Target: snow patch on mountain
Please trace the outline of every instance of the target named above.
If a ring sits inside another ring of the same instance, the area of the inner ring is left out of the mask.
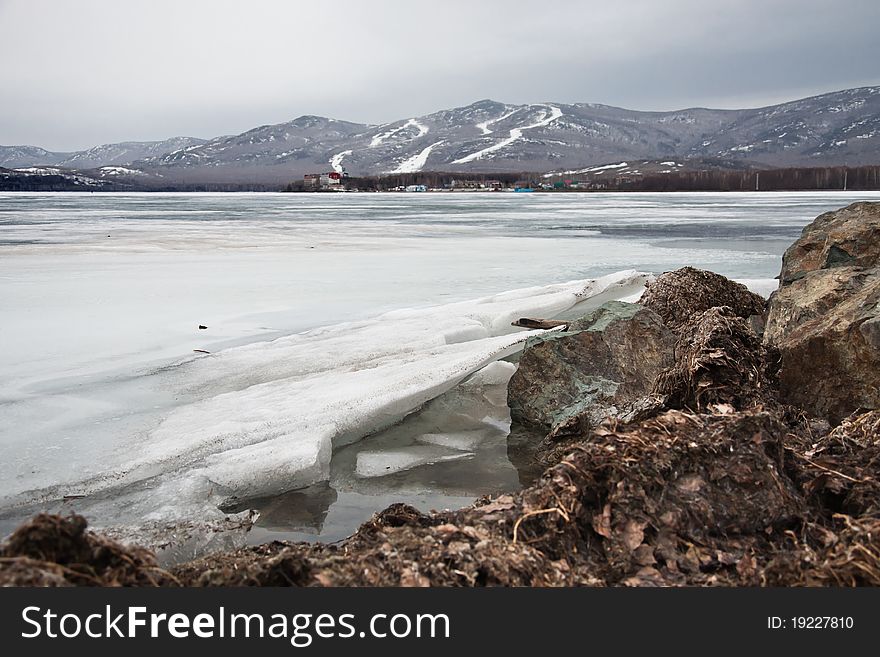
[[[19,173],[22,173],[38,175],[61,175],[64,173],[61,169],[53,167],[26,167],[22,168],[17,168],[13,170]]]
[[[342,160],[353,152],[349,149],[336,154],[332,156],[330,160],[330,164],[334,171],[338,173],[343,173]]]
[[[429,128],[415,119],[411,119],[407,124],[408,125],[416,128],[419,130],[419,134],[414,138],[416,139],[421,138],[429,132]]]
[[[396,134],[409,128],[415,128],[419,131],[417,135],[412,138],[413,140],[421,138],[429,132],[429,128],[413,117],[405,123],[397,127],[375,136],[371,140],[369,147],[374,148],[381,145],[383,142]]]
[[[445,143],[445,140],[440,140],[428,146],[415,155],[401,162],[399,166],[394,170],[390,172],[395,174],[406,173],[414,173],[419,171],[424,167],[431,152],[435,147]]]
[[[610,164],[579,169],[553,172],[544,175],[543,178],[548,178],[559,175],[565,175],[591,173],[597,173],[609,170],[626,168],[630,165],[626,162],[619,162],[621,163]],[[676,164],[673,162],[663,162],[662,164],[669,166]]]
[[[2,177],[7,178],[13,175],[20,175],[38,177],[57,177],[66,181],[70,184],[79,186],[100,187],[110,183],[104,180],[85,175],[75,170],[52,167],[24,167],[20,168],[11,169],[9,173],[3,173]]]
[[[491,146],[466,156],[453,161],[453,164],[463,164],[483,158],[508,146],[521,139],[524,131],[542,127],[545,127],[562,116],[563,112],[558,107],[547,105],[546,107],[550,114],[545,113],[542,118],[534,123],[524,126],[514,128],[509,131],[509,137]]]
[[[123,175],[144,176],[148,175],[141,171],[125,167],[115,166],[104,166],[99,169],[102,175],[107,175],[114,176]]]
[[[493,119],[478,123],[476,125],[483,135],[493,134],[493,131],[487,126],[500,122],[514,114],[520,108],[513,108],[501,116]]]

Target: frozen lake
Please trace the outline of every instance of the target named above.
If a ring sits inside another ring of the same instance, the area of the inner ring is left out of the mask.
[[[778,273],[781,254],[814,216],[857,200],[880,199],[879,193],[639,194],[6,194],[0,201],[0,534],[36,508],[79,510],[107,526],[175,522],[219,514],[216,509],[260,508],[262,516],[253,537],[318,536],[331,540],[344,535],[374,509],[399,499],[425,507],[462,504],[480,495],[516,488],[520,476],[507,456],[504,384],[513,365],[483,366],[514,358],[524,335],[508,325],[519,315],[581,310],[603,299],[636,295],[643,278],[630,270],[657,273],[690,264],[740,279],[770,279]]]

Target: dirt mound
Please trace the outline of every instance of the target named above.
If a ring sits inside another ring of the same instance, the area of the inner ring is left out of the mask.
[[[800,449],[793,449],[796,469],[793,474],[809,503],[827,518],[837,514],[845,514],[853,516],[870,516],[880,519],[880,411],[851,415],[832,431],[814,441],[806,440]]]
[[[551,561],[542,552],[522,543],[513,543],[505,530],[512,522],[519,505],[511,496],[505,496],[482,506],[446,514],[426,515],[403,505],[396,505],[395,518],[400,518],[400,510],[406,509],[407,522],[386,523],[387,510],[376,515],[342,546],[275,543],[199,560],[177,568],[174,574],[185,584],[197,586],[259,586],[282,585],[309,586],[530,586],[562,585],[570,582],[570,569],[567,564]]]
[[[57,515],[40,514],[17,529],[0,549],[0,585],[81,586],[145,586],[172,585],[177,582],[170,574],[159,568],[152,552],[136,547],[128,547],[86,530],[87,522],[82,516],[73,515],[65,518]]]
[[[655,382],[653,393],[666,397],[666,403],[670,408],[685,409],[701,412],[720,404],[728,405],[737,410],[743,410],[766,402],[775,396],[775,372],[778,365],[778,354],[762,345],[761,339],[753,332],[748,322],[728,307],[715,307],[698,315],[680,328],[680,336],[676,344],[674,365],[660,373]]]
[[[9,584],[57,585],[332,586],[475,586],[840,585],[880,584],[880,515],[877,511],[876,481],[879,413],[873,412],[851,418],[835,430],[774,407],[700,414],[671,410],[650,419],[625,425],[612,420],[584,435],[567,456],[522,493],[483,500],[459,511],[425,514],[404,504],[393,505],[364,524],[354,536],[339,545],[274,543],[210,556],[175,568],[170,575],[158,569],[148,552],[131,550],[86,532],[83,519],[40,516],[17,531],[3,550],[0,581]]]
[[[765,307],[764,299],[748,290],[744,285],[735,282],[715,273],[690,267],[686,267],[674,271],[661,274],[652,282],[648,283],[639,303],[659,314],[669,328],[677,329],[689,323],[696,316],[716,306],[728,306],[738,317],[747,318],[753,315],[762,315]]]
[[[622,584],[632,577],[647,577],[655,583],[705,583],[708,572],[735,565],[743,556],[743,548],[797,524],[804,506],[799,493],[783,473],[781,458],[786,428],[773,414],[759,411],[721,415],[695,415],[678,411],[671,411],[637,425],[601,427],[544,477],[543,482],[523,494],[525,509],[558,508],[558,514],[536,515],[522,522],[519,533],[533,545],[560,543],[558,533],[574,522],[579,526],[582,545],[547,545],[547,549],[581,549],[590,546],[601,550],[602,558],[592,561],[599,574],[610,583]]]
[[[307,543],[294,546],[281,542],[274,542],[259,546],[245,548],[229,553],[223,553],[202,558],[177,567],[175,571],[176,578],[186,586],[306,586],[314,584],[313,569],[308,558],[312,549]]]
[[[854,518],[844,515],[837,515],[831,528],[812,524],[805,527],[801,534],[788,533],[786,544],[781,546],[780,553],[762,569],[758,583],[769,586],[880,586],[880,519],[869,517]]]
[[[378,515],[342,546],[276,544],[194,562],[174,571],[182,581],[193,584],[262,584],[277,580],[279,570],[296,572],[290,583],[305,585],[409,585],[413,586],[707,584],[752,582],[757,570],[752,553],[775,556],[772,540],[783,541],[787,530],[798,527],[805,506],[796,488],[782,471],[784,425],[773,414],[759,411],[710,416],[672,411],[634,426],[602,426],[523,494],[502,496],[456,512],[428,515],[403,507]]]

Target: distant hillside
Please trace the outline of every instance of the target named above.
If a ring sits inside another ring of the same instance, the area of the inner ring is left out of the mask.
[[[42,165],[81,169],[115,165],[138,171],[166,185],[284,185],[306,173],[334,170],[360,176],[437,171],[469,173],[563,172],[631,161],[715,162],[722,168],[824,167],[880,164],[880,87],[867,87],[836,92],[758,109],[720,110],[697,108],[666,112],[642,112],[603,105],[547,103],[512,105],[489,100],[381,125],[367,125],[308,115],[285,123],[262,126],[237,135],[205,140],[182,138],[161,142],[110,144],[78,153],[52,153],[33,146],[0,147],[0,166],[15,168]]]
[[[0,146],[0,167],[9,168],[18,168],[38,166],[56,166],[82,169],[113,165],[125,165],[141,159],[159,156],[169,152],[190,146],[203,143],[207,140],[190,137],[175,137],[163,141],[127,142],[99,145],[87,150],[75,152],[52,152],[36,146]]]

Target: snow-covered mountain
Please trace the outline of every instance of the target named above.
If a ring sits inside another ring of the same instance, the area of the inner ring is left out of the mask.
[[[51,166],[56,165],[65,158],[70,157],[74,153],[48,151],[40,147],[25,145],[4,146],[0,144],[0,167],[14,168],[38,166]]]
[[[113,165],[124,165],[147,158],[160,156],[172,151],[203,143],[207,140],[190,137],[175,137],[163,141],[151,142],[124,142],[97,146],[88,150],[75,153],[58,163],[61,166],[73,168],[92,168]]]
[[[192,145],[204,143],[205,140],[192,137],[175,137],[163,141],[125,142],[100,145],[87,150],[72,152],[53,152],[34,146],[0,146],[0,167],[17,168],[40,166],[55,166],[78,169],[94,168],[105,166],[129,164],[134,161],[157,156]]]
[[[115,165],[109,165],[91,169],[76,169],[54,166],[35,166],[15,168],[0,168],[0,189],[7,191],[68,191],[73,190],[96,191],[135,191],[161,188],[165,182],[160,175],[149,174],[139,170]]]
[[[880,164],[880,87],[862,87],[822,95],[764,108],[736,110],[690,109],[665,112],[643,112],[596,104],[544,103],[513,105],[486,100],[420,117],[409,117],[381,125],[367,125],[315,116],[303,116],[286,123],[262,126],[238,135],[184,142],[175,147],[156,146],[153,152],[134,158],[135,148],[122,152],[127,144],[100,147],[53,161],[35,161],[47,153],[33,147],[0,147],[0,166],[18,167],[37,164],[52,164],[77,168],[122,164],[169,181],[185,183],[286,183],[303,175],[334,169],[356,175],[426,171],[537,172],[576,170],[630,160],[716,161],[731,166],[814,166]]]
[[[627,160],[715,160],[750,166],[816,166],[880,163],[880,87],[867,87],[823,95],[765,108],[741,110],[690,109],[667,112],[641,112],[603,105],[547,103],[514,105],[485,100],[463,107],[372,126],[306,115],[288,123],[261,127],[233,137],[225,137],[137,163],[137,167],[188,182],[246,180],[285,182],[306,173],[334,169],[355,175],[414,172],[424,170],[499,172],[572,170]]]

